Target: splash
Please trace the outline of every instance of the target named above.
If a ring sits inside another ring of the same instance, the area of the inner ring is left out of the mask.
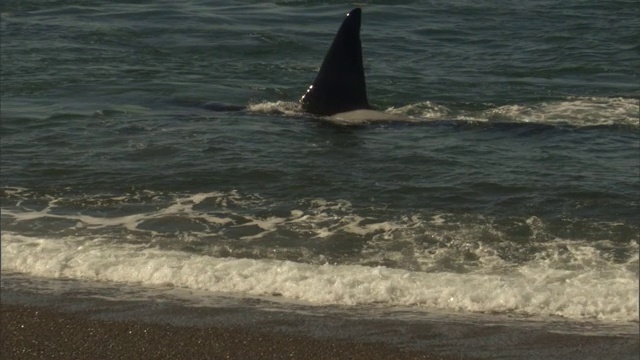
[[[498,122],[531,123],[553,125],[565,125],[578,127],[593,126],[640,126],[640,107],[638,99],[628,98],[584,97],[570,97],[563,100],[544,102],[535,104],[521,105],[515,104],[511,105],[495,106],[488,105],[488,108],[469,110],[454,104],[446,106],[428,101],[409,105],[398,108],[391,108],[386,111],[396,114],[407,115],[426,120],[449,120],[483,122]]]
[[[248,111],[256,113],[271,114],[290,116],[299,116],[304,113],[298,102],[291,102],[277,101],[275,102],[263,102],[251,104],[247,107]]]
[[[446,120],[466,122],[539,124],[580,127],[599,126],[627,126],[636,127],[640,126],[640,105],[638,99],[617,97],[569,97],[562,100],[541,102],[536,104],[515,104],[496,106],[485,104],[481,106],[475,105],[470,110],[468,104],[440,104],[430,101],[426,101],[399,107],[392,107],[385,109],[386,113],[399,117],[401,122],[408,122],[415,123]],[[248,111],[256,113],[282,115],[293,117],[298,117],[304,114],[299,104],[295,102],[276,101],[255,103],[248,106]]]

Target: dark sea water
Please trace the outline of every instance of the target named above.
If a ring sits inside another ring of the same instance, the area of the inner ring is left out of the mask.
[[[413,313],[496,314],[550,321],[590,322],[637,332],[640,225],[639,198],[640,9],[636,1],[363,1],[362,40],[370,103],[381,110],[410,117],[411,121],[336,126],[302,112],[296,103],[314,77],[344,14],[356,6],[351,3],[318,1],[136,1],[6,1],[1,2],[1,117],[2,285],[5,290],[28,286],[45,293],[58,280],[86,282],[88,289],[116,284],[265,299],[298,304],[385,309],[402,308]],[[100,290],[100,296],[125,297],[124,293]]]

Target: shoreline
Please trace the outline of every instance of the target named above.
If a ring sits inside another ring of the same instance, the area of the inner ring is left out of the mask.
[[[461,359],[564,359],[640,359],[640,343],[638,323],[627,325],[625,333],[596,322],[518,320],[487,314],[478,316],[426,313],[419,315],[399,309],[383,309],[348,307],[320,307],[274,303],[265,299],[232,297],[169,287],[152,289],[120,284],[54,280],[3,274],[0,300],[1,359],[353,359]]]
[[[96,318],[90,310],[70,311],[64,308],[9,304],[2,303],[0,308],[1,354],[3,359],[233,359],[414,359],[462,360],[499,358],[504,359],[602,359],[608,355],[618,359],[636,359],[640,357],[638,339],[601,336],[587,336],[534,332],[527,334],[498,327],[467,326],[454,338],[446,338],[444,333],[430,333],[423,327],[406,326],[405,331],[428,342],[429,346],[421,345],[416,349],[385,339],[374,340],[337,333],[319,337],[312,331],[283,331],[278,328],[279,319],[271,325],[260,320],[253,326],[226,323],[199,325],[168,323],[160,318],[159,322],[150,322],[133,316],[129,321],[120,317],[108,318]],[[359,331],[384,333],[395,331],[375,321],[359,324]],[[305,316],[300,316],[297,321],[307,328]],[[471,348],[480,342],[478,357]],[[221,314],[234,309],[213,309]],[[495,350],[493,355],[487,354],[487,347]],[[206,312],[212,309],[199,309]],[[454,349],[457,342],[459,349]]]
[[[95,320],[82,315],[33,306],[1,304],[2,358],[7,359],[40,359],[44,358],[67,359],[234,359],[440,359],[474,359],[470,357],[446,355],[430,352],[405,350],[388,344],[349,340],[319,340],[303,334],[298,335],[273,333],[234,326],[208,326],[204,327],[158,324],[121,320]]]

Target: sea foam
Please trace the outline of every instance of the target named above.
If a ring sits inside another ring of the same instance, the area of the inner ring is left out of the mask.
[[[467,273],[410,271],[377,266],[314,264],[269,259],[223,258],[170,250],[163,250],[146,245],[123,244],[100,238],[70,237],[52,239],[26,236],[4,231],[2,238],[2,272],[21,272],[33,276],[49,278],[66,278],[134,284],[146,286],[169,286],[246,296],[278,296],[286,300],[318,305],[375,305],[411,307],[426,310],[450,310],[468,312],[483,312],[513,313],[529,316],[558,316],[571,319],[584,319],[619,322],[638,321],[638,290],[637,255],[624,264],[604,262],[589,269],[551,266],[548,258],[530,262],[499,274],[481,270]],[[597,257],[592,248],[584,247],[581,251],[589,258]]]

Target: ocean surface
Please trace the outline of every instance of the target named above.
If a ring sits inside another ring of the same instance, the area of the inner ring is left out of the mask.
[[[364,1],[356,4],[336,1],[1,1],[1,258],[3,290],[26,290],[36,293],[63,291],[115,300],[158,298],[202,306],[215,297],[278,303],[281,309],[303,306],[319,313],[340,307],[375,318],[401,308],[404,316],[446,315],[561,323],[572,329],[583,323],[614,333],[638,333],[639,303],[640,159],[640,9],[636,1],[463,1]],[[411,122],[377,122],[355,126],[336,126],[302,112],[296,102],[312,81],[345,14],[357,5],[363,8],[361,35],[370,103],[380,110],[409,117]]]

